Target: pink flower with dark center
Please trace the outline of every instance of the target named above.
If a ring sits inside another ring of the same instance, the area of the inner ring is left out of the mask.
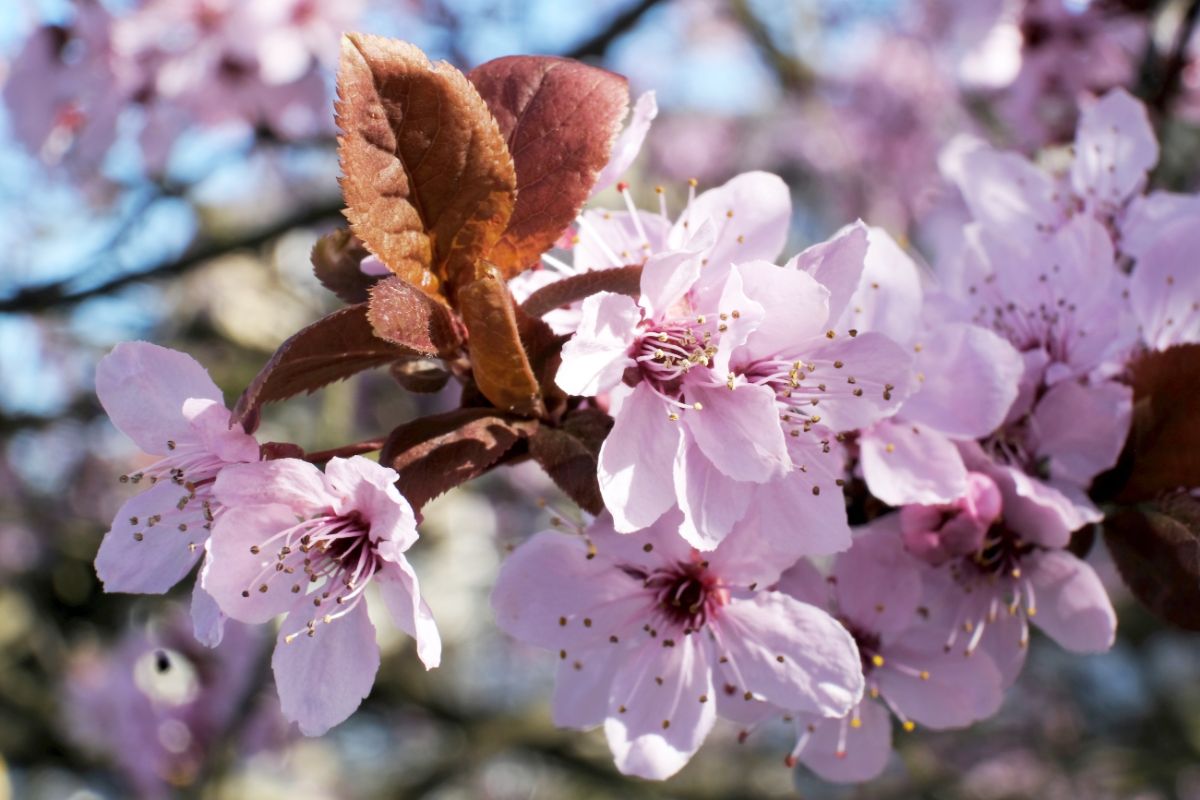
[[[931,612],[930,623],[948,631],[944,647],[971,656],[979,650],[988,653],[1010,686],[1023,666],[1029,639],[1029,623],[1033,623],[1062,646],[1077,653],[1102,652],[1113,645],[1117,618],[1099,577],[1089,565],[1066,550],[1072,530],[1061,525],[1061,515],[1045,499],[1036,482],[1017,469],[997,465],[972,447],[963,453],[971,469],[988,475],[1002,496],[1002,511],[978,550],[922,572],[927,588],[925,605]]]
[[[967,492],[950,504],[928,505],[908,505],[901,508],[899,514],[900,528],[904,544],[909,553],[935,566],[954,558],[975,553],[982,549],[987,532],[999,518],[1002,502],[999,490],[991,479],[982,473],[970,472],[967,476]]]
[[[670,514],[648,529],[624,536],[603,516],[578,536],[544,531],[520,546],[502,567],[491,601],[500,627],[519,640],[558,652],[560,661],[553,702],[554,722],[560,726],[586,729],[602,725],[619,770],[650,779],[665,779],[684,766],[701,745],[715,721],[718,695],[744,703],[763,699],[783,708],[830,716],[842,715],[861,698],[862,680],[858,654],[847,631],[823,611],[764,587],[778,578],[780,567],[752,533],[737,530],[713,552],[701,553],[687,546],[678,535],[679,514]]]
[[[213,495],[213,484],[219,472],[230,464],[258,461],[260,449],[254,437],[238,427],[230,428],[230,413],[224,406],[221,392],[198,362],[184,354],[144,342],[121,343],[97,365],[96,394],[114,425],[133,440],[145,453],[161,457],[150,465],[120,478],[122,483],[149,486],[121,507],[96,556],[96,571],[108,592],[164,593],[189,573],[205,551],[214,522],[222,510]],[[220,617],[212,614],[211,602],[198,583],[193,605],[198,637],[214,645],[220,638]]]
[[[248,623],[263,623],[282,613],[288,613],[280,629],[272,664],[285,718],[297,722],[305,735],[319,735],[347,718],[370,691],[379,665],[379,651],[365,601],[368,585],[377,587],[395,625],[416,639],[418,655],[428,669],[440,664],[441,641],[429,608],[421,598],[417,577],[403,553],[418,539],[414,512],[395,487],[396,472],[360,456],[330,459],[324,473],[310,463],[294,459],[281,459],[223,469],[215,488],[216,497],[226,508],[213,537],[211,565],[205,576],[205,586],[227,616]]]
[[[806,561],[801,561],[781,577],[778,589],[805,602],[829,608],[852,634],[858,646],[868,695],[840,720],[797,715],[798,742],[786,761],[792,766],[799,760],[827,781],[843,782],[872,780],[884,769],[891,750],[891,716],[895,716],[907,732],[920,725],[934,729],[962,728],[997,712],[1002,701],[1001,675],[985,654],[969,659],[943,649],[943,630],[928,623],[922,613],[922,583],[917,562],[905,553],[900,539],[898,515],[892,514],[877,520],[856,535],[853,548],[837,557],[832,575],[826,580]]]

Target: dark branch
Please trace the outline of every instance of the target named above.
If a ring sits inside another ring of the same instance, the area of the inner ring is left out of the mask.
[[[603,58],[612,43],[618,38],[633,29],[644,15],[663,0],[641,0],[613,18],[606,28],[591,38],[579,44],[563,55],[578,60],[597,60]]]
[[[91,287],[77,291],[70,290],[72,279],[19,291],[11,297],[0,301],[0,313],[29,313],[70,306],[91,298],[107,294],[131,284],[177,276],[207,261],[235,250],[258,248],[296,227],[313,224],[336,217],[342,208],[339,201],[304,208],[269,226],[232,238],[212,238],[194,243],[181,257],[146,270],[123,274]]]
[[[1174,99],[1182,85],[1182,76],[1188,60],[1188,45],[1200,15],[1200,0],[1190,0],[1178,27],[1170,51],[1161,59],[1152,43],[1149,45],[1141,67],[1139,94],[1151,108],[1156,111],[1160,119],[1166,116]]]

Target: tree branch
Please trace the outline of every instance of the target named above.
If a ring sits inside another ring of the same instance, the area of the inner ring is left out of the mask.
[[[644,15],[663,0],[641,0],[613,18],[605,29],[563,54],[566,57],[579,60],[597,60],[602,58],[616,39],[633,29]]]
[[[320,204],[301,209],[271,225],[231,238],[212,238],[194,241],[191,247],[179,258],[142,271],[123,274],[104,282],[80,291],[71,291],[70,285],[75,279],[68,279],[43,286],[27,288],[0,302],[0,313],[29,313],[71,306],[88,299],[107,294],[131,284],[177,276],[207,261],[235,250],[258,248],[294,228],[327,220],[338,216],[342,206],[340,200],[335,203]]]

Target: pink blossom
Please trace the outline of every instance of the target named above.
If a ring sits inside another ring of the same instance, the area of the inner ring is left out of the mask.
[[[1096,571],[1066,550],[1072,529],[1061,523],[1062,512],[1054,506],[1063,501],[1046,497],[1046,488],[1016,468],[997,465],[972,446],[963,449],[969,467],[990,477],[1002,497],[1001,515],[978,550],[926,570],[923,575],[927,589],[925,604],[931,611],[931,623],[948,632],[945,646],[971,656],[978,650],[988,653],[1003,674],[1006,685],[1013,683],[1023,664],[1029,639],[1028,625],[1031,621],[1066,649],[1082,653],[1106,651],[1113,643],[1117,619]]]
[[[560,660],[553,704],[554,722],[563,727],[590,728],[602,725],[619,770],[646,778],[664,779],[682,768],[700,747],[716,719],[718,695],[744,703],[762,699],[782,708],[827,716],[842,715],[862,697],[862,678],[857,651],[847,631],[822,610],[765,587],[779,577],[780,564],[748,531],[737,531],[713,552],[701,553],[687,546],[678,535],[679,514],[666,515],[650,528],[630,535],[617,534],[609,517],[601,517],[579,536],[543,531],[518,548],[503,566],[491,599],[499,626],[519,640],[558,652]]]
[[[658,113],[655,93],[650,91],[640,95],[635,104],[628,126],[623,130],[613,147],[609,162],[598,176],[592,190],[593,195],[613,185],[633,164],[641,150],[652,123]]]
[[[123,483],[148,483],[150,487],[121,506],[96,555],[96,571],[108,592],[165,593],[192,570],[205,550],[213,523],[222,510],[213,495],[213,484],[219,472],[228,465],[259,460],[259,447],[254,437],[238,427],[230,428],[230,414],[223,404],[222,394],[202,367],[188,355],[143,342],[118,344],[97,366],[96,395],[115,426],[147,454],[162,457],[149,466],[120,478]],[[212,644],[220,640],[220,617],[212,613],[211,603],[198,581],[193,602],[198,636]]]
[[[825,719],[801,714],[796,720],[799,737],[788,763],[800,761],[828,781],[855,782],[873,779],[884,769],[891,749],[891,716],[898,718],[906,732],[920,725],[935,729],[961,728],[996,713],[1002,701],[1001,676],[988,657],[981,653],[968,661],[943,649],[944,631],[926,622],[919,612],[923,589],[918,564],[903,551],[897,514],[879,519],[857,534],[852,549],[838,556],[828,582],[807,562],[801,561],[781,578],[778,589],[802,601],[830,609],[854,636],[860,655],[868,695],[841,719]]]
[[[864,269],[841,316],[841,325],[888,336],[912,351],[915,389],[894,414],[860,430],[858,441],[860,464],[870,493],[891,505],[948,503],[966,490],[967,472],[954,443],[991,434],[1005,419],[1016,397],[1024,364],[1017,350],[1006,340],[980,325],[937,319],[936,296],[927,304],[922,276],[913,260],[881,229],[869,229]]]
[[[113,54],[110,39],[111,17],[99,2],[87,1],[78,4],[75,18],[66,26],[43,26],[32,33],[11,65],[4,86],[4,97],[16,136],[28,150],[50,165],[63,164],[87,178],[94,177],[105,154],[116,138],[117,119],[130,89]]]
[[[319,735],[347,718],[370,691],[379,665],[379,651],[365,601],[367,587],[375,584],[395,625],[415,638],[419,657],[428,669],[440,664],[441,642],[431,612],[421,597],[417,577],[404,554],[418,538],[413,510],[395,488],[396,472],[362,457],[330,459],[324,472],[302,460],[284,459],[230,467],[221,472],[213,491],[226,510],[217,523],[205,586],[227,616],[248,623],[263,623],[282,613],[288,614],[279,631],[272,663],[284,717],[297,723],[305,735]]]

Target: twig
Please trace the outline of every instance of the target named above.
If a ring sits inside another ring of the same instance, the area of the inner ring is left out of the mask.
[[[107,294],[131,284],[181,275],[189,270],[214,258],[235,250],[260,247],[296,227],[312,224],[336,217],[341,209],[341,201],[307,207],[267,227],[230,239],[211,239],[192,246],[186,253],[177,259],[146,270],[124,274],[83,290],[73,292],[70,288],[74,278],[20,291],[10,298],[0,301],[0,313],[29,313],[70,306],[91,298]]]
[[[605,29],[563,54],[565,57],[581,60],[598,60],[604,56],[613,42],[618,38],[633,29],[643,16],[663,0],[641,0],[614,17]]]

